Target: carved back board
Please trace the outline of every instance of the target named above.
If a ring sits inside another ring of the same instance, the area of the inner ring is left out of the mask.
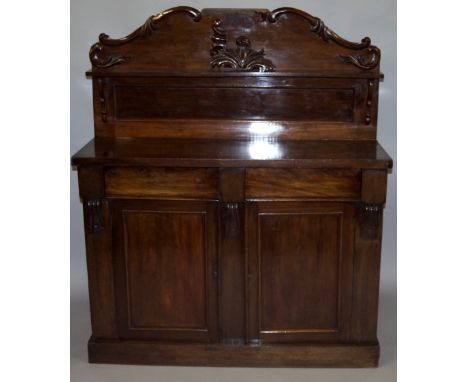
[[[112,39],[103,33],[90,50],[93,84],[96,137],[179,137],[202,138],[249,138],[253,136],[264,136],[288,139],[346,139],[367,140],[376,138],[380,52],[367,37],[356,43],[345,40],[332,31],[318,18],[292,8],[281,8],[271,11],[260,9],[205,9],[201,11],[187,7],[176,7],[152,16],[139,28],[129,35],[120,39]]]

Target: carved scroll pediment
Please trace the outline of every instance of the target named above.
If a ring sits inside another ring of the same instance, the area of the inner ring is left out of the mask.
[[[371,44],[370,38],[366,37],[359,42],[351,42],[341,37],[325,25],[321,19],[299,10],[287,7],[276,9],[272,11],[243,9],[236,10],[210,9],[199,11],[193,8],[181,6],[169,9],[151,17],[139,28],[127,36],[119,39],[112,39],[106,34],[100,34],[98,42],[92,46],[89,53],[90,60],[94,69],[105,69],[118,65],[125,64],[131,69],[157,71],[188,70],[202,73],[214,68],[228,69],[233,71],[270,72],[277,70],[287,71],[291,69],[305,71],[322,70],[324,61],[328,60],[330,71],[339,71],[342,64],[349,64],[366,71],[377,69],[380,63],[380,49]],[[297,47],[323,43],[333,44],[337,47],[323,46],[324,57],[317,57],[313,55],[322,52],[321,46],[313,50],[301,50]],[[175,13],[186,15],[185,19],[163,22],[160,21]],[[296,33],[297,30],[304,30],[304,20],[309,31],[323,41],[312,38],[306,33]],[[255,46],[263,40],[269,52]],[[205,43],[207,38],[211,38],[211,46]],[[280,38],[286,33],[290,39]],[[138,41],[134,46],[123,46]],[[159,36],[163,28],[169,28]],[[164,52],[158,57],[158,51]],[[195,52],[192,47],[198,47]],[[277,24],[272,26],[266,24]]]
[[[263,49],[256,51],[252,49],[250,40],[246,36],[241,36],[236,39],[236,47],[232,48],[227,45],[227,34],[220,28],[221,20],[217,19],[212,24],[213,35],[212,36],[212,43],[213,41],[211,52],[212,59],[210,63],[212,67],[230,68],[236,70],[267,72],[273,71],[275,67],[272,62],[264,57],[265,53]]]
[[[201,17],[200,11],[190,7],[181,6],[179,7],[175,7],[159,13],[148,18],[146,22],[139,28],[129,35],[119,39],[111,39],[107,34],[101,33],[99,36],[99,42],[94,44],[91,48],[89,54],[90,60],[93,65],[98,68],[108,68],[115,65],[130,61],[130,57],[124,56],[106,51],[104,47],[114,47],[123,45],[135,40],[152,34],[157,28],[157,26],[161,19],[169,15],[176,13],[186,13],[196,22],[200,21]]]
[[[336,57],[345,63],[352,64],[361,69],[367,70],[371,70],[377,67],[380,62],[380,49],[375,46],[371,45],[371,39],[368,37],[363,38],[360,43],[351,42],[343,38],[327,27],[321,19],[294,8],[284,7],[269,11],[256,11],[257,15],[262,22],[276,23],[283,15],[290,14],[294,14],[299,16],[306,20],[310,25],[310,31],[318,36],[325,42],[332,42],[342,47],[349,49],[359,51],[354,54],[340,54]]]
[[[346,63],[350,63],[361,69],[368,70],[374,69],[379,65],[380,61],[380,50],[374,46],[370,46],[366,49],[360,53],[348,55],[339,55],[339,57],[342,61]]]

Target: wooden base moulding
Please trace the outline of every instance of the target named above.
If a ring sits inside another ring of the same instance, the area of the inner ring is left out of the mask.
[[[127,341],[95,340],[92,336],[88,343],[89,363],[156,365],[205,366],[243,367],[340,367],[344,368],[377,367],[380,351],[378,343],[362,344],[312,344],[252,345],[231,345],[214,343],[210,344],[166,343],[159,343],[144,341]]]

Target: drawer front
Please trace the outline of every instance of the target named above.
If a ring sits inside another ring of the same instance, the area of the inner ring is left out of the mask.
[[[119,167],[109,169],[105,175],[105,183],[106,195],[112,197],[156,197],[169,198],[176,197],[187,198],[216,199],[218,195],[218,173],[217,169],[208,168],[163,168],[141,167]]]
[[[246,170],[245,187],[245,192],[246,198],[327,198],[353,199],[359,199],[361,191],[361,170],[343,169],[270,169],[254,168]]]

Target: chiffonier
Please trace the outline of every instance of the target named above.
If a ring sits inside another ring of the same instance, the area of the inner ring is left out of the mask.
[[[176,7],[152,16],[130,35],[116,40],[103,33],[89,51],[94,109],[94,138],[71,158],[78,171],[80,196],[83,203],[92,331],[88,346],[89,362],[176,365],[370,367],[378,365],[379,345],[376,335],[378,308],[382,215],[386,194],[386,180],[392,161],[376,140],[381,51],[367,37],[358,42],[349,42],[328,28],[321,19],[296,9],[203,9]]]

